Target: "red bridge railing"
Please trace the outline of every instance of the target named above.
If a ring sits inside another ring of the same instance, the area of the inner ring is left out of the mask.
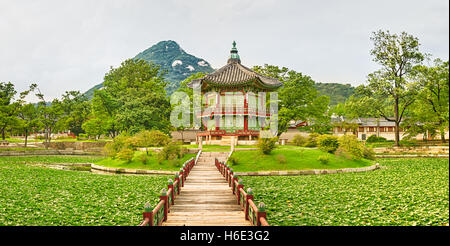
[[[266,213],[265,204],[261,202],[258,206],[254,203],[253,198],[253,192],[251,188],[249,188],[245,192],[243,182],[241,179],[238,179],[238,175],[234,174],[233,169],[224,163],[219,161],[216,157],[215,162],[216,167],[219,171],[225,178],[232,190],[234,195],[236,196],[237,204],[239,204],[243,210],[245,214],[245,219],[250,221],[254,226],[269,226],[269,225],[266,219]]]
[[[191,158],[183,164],[183,166],[178,173],[175,174],[174,180],[170,179],[168,181],[168,187],[161,190],[160,198],[159,202],[154,209],[151,209],[150,204],[146,203],[144,207],[143,217],[143,221],[138,226],[160,226],[163,222],[167,220],[167,216],[170,210],[170,207],[173,205],[176,198],[180,193],[181,188],[184,187],[185,181],[195,164],[197,159]],[[197,156],[201,153],[199,152]]]

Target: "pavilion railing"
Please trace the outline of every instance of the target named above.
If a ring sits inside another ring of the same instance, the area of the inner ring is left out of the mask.
[[[220,173],[224,176],[237,200],[237,204],[239,204],[243,210],[245,214],[245,219],[250,221],[252,225],[257,226],[269,226],[266,217],[266,208],[264,203],[259,203],[258,206],[254,203],[253,196],[253,192],[251,188],[249,188],[245,192],[243,182],[241,179],[238,179],[238,175],[234,174],[233,169],[223,162],[219,162],[217,158],[215,160],[215,164]]]
[[[196,159],[192,158],[186,161],[180,171],[175,174],[174,180],[170,179],[168,181],[168,187],[161,189],[160,200],[153,210],[148,202],[144,205],[143,220],[138,226],[160,226],[166,220],[171,207],[173,205],[176,198],[180,193],[181,188],[184,187],[184,183],[190,172],[196,163],[201,153],[201,149],[197,154]]]

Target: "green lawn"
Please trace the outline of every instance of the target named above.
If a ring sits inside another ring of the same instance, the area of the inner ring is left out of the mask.
[[[256,202],[265,202],[268,211],[267,218],[270,225],[287,225],[308,226],[331,225],[377,225],[397,225],[449,225],[449,159],[438,159],[423,158],[419,159],[382,159],[379,164],[387,168],[370,172],[304,176],[250,177],[243,177],[245,188],[249,187],[253,188]]]
[[[56,225],[126,225],[133,226],[139,224],[142,218],[143,205],[148,201],[154,207],[159,200],[159,193],[162,187],[166,187],[168,176],[145,176],[99,175],[85,172],[54,170],[54,169],[24,165],[24,163],[66,163],[70,162],[83,163],[95,161],[98,157],[42,156],[38,157],[0,157],[0,225],[43,225],[47,226]]]
[[[134,157],[132,161],[128,163],[125,161],[117,159],[105,158],[98,161],[94,163],[101,166],[116,168],[133,169],[162,170],[169,171],[175,171],[179,170],[184,163],[192,157],[196,158],[196,154],[185,154],[184,157],[177,161],[177,163],[172,163],[166,160],[160,164],[157,160],[157,153],[151,153],[148,160],[147,164],[145,164],[140,161],[139,156],[144,154],[146,152],[136,151]]]
[[[363,159],[361,160],[349,160],[345,158],[336,156],[335,155],[323,152],[317,149],[274,149],[270,155],[264,155],[255,150],[245,151],[237,151],[233,152],[232,157],[237,158],[237,165],[232,165],[233,170],[238,172],[259,171],[286,170],[300,170],[323,169],[329,169],[352,168],[368,166],[373,164],[373,161]],[[329,163],[324,164],[317,160],[318,156],[329,156]],[[279,159],[283,159],[283,155],[287,163],[280,163]]]

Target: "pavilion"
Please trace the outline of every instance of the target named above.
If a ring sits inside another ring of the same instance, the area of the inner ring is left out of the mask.
[[[194,116],[201,118],[201,128],[197,135],[197,142],[208,144],[217,144],[221,145],[254,144],[259,137],[261,131],[267,124],[270,117],[270,113],[266,105],[268,93],[276,91],[282,84],[279,80],[261,75],[250,69],[242,65],[235,42],[234,41],[227,64],[214,72],[203,77],[192,81],[188,86],[192,88],[200,88],[202,97],[201,112]]]

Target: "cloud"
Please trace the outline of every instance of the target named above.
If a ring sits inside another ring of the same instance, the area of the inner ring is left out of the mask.
[[[315,81],[359,84],[365,82],[365,76],[377,68],[369,56],[371,32],[381,29],[388,29],[392,32],[405,31],[418,37],[423,51],[448,60],[449,28],[449,2],[444,0],[424,1],[415,0],[389,1],[306,1],[205,1],[108,1],[104,0],[90,1],[0,1],[0,81],[12,81],[21,91],[31,83],[38,83],[42,91],[50,98],[60,97],[67,89],[84,91],[101,81],[110,66],[118,66],[123,60],[130,58],[159,41],[171,39],[177,41],[186,52],[205,59],[216,68],[225,64],[232,41],[236,39],[242,61],[246,66],[260,65],[266,63],[285,66],[311,76]]]

